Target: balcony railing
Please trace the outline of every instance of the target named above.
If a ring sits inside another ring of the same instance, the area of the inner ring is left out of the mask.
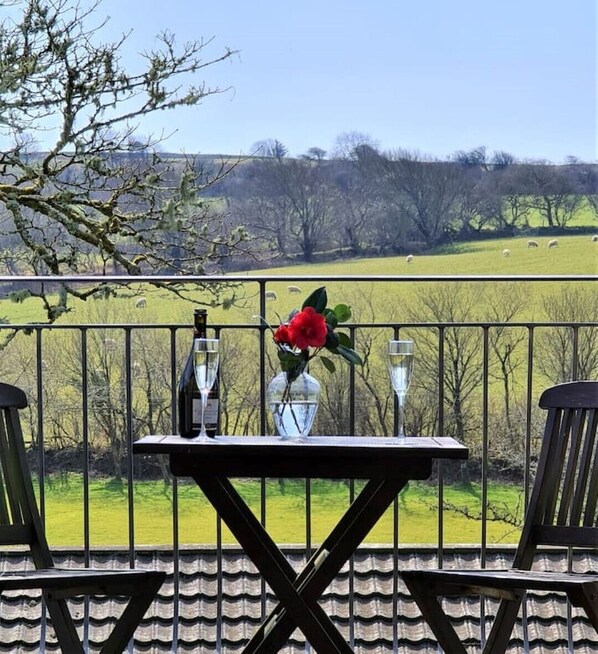
[[[438,564],[442,565],[447,547],[462,541],[447,533],[446,517],[456,512],[476,514],[478,538],[472,543],[483,566],[497,536],[489,536],[491,523],[503,521],[505,543],[516,543],[516,515],[499,516],[492,499],[491,483],[502,478],[520,485],[524,508],[532,479],[539,424],[534,414],[538,397],[545,386],[597,373],[598,316],[575,320],[531,314],[531,299],[545,293],[544,307],[575,300],[572,316],[595,291],[595,275],[521,276],[227,276],[244,308],[232,313],[210,311],[209,326],[224,342],[221,364],[222,433],[273,433],[266,404],[266,385],[277,369],[268,331],[255,316],[264,316],[274,323],[319,284],[328,286],[331,303],[352,303],[355,321],[345,327],[357,349],[367,358],[364,371],[345,367],[328,380],[326,370],[316,373],[329,393],[321,405],[315,429],[323,433],[390,435],[396,426],[396,408],[381,353],[387,339],[405,335],[416,342],[414,381],[407,410],[407,431],[423,434],[449,434],[467,441],[472,456],[465,470],[439,465],[429,486],[433,491],[437,521],[434,545]],[[93,550],[106,544],[93,537],[90,487],[97,473],[121,476],[127,515],[121,545],[133,566],[139,546],[159,543],[173,548],[174,642],[178,617],[179,551],[187,537],[181,537],[180,482],[166,478],[172,486],[172,518],[169,532],[138,538],[139,506],[135,498],[136,484],[149,476],[160,477],[158,463],[153,471],[132,456],[131,443],[145,433],[176,432],[176,385],[189,346],[192,305],[177,304],[161,289],[152,289],[144,284],[198,286],[198,300],[209,302],[206,285],[223,282],[223,277],[110,277],[103,278],[106,284],[121,288],[134,284],[129,301],[87,300],[94,309],[81,321],[83,302],[54,325],[25,321],[0,324],[0,339],[5,340],[2,380],[22,387],[30,397],[29,432],[33,462],[38,474],[40,507],[47,525],[51,544],[63,545],[58,532],[52,530],[52,506],[47,503],[47,489],[55,480],[57,456],[64,455],[58,469],[75,473],[81,484],[81,538],[74,546],[82,548],[87,565]],[[479,486],[479,504],[474,511],[449,505],[447,488],[465,478]],[[391,535],[384,546],[397,566],[403,545],[400,501],[393,508]],[[41,277],[0,277],[0,293],[53,284],[58,280]],[[305,550],[309,553],[316,538],[311,481],[305,481]],[[217,518],[212,532],[200,542],[216,548],[220,560],[229,543]],[[526,292],[526,304],[497,306],[498,299],[514,290]],[[146,319],[153,306],[177,306],[164,322]],[[260,481],[260,519],[268,520],[268,496],[265,479]],[[68,277],[59,281],[82,286],[97,282],[97,277]],[[287,284],[301,286],[303,295],[287,294]],[[145,307],[135,308],[135,294],[146,297]],[[355,495],[353,481],[348,482],[347,502]],[[456,298],[457,289],[470,289],[464,298]]]

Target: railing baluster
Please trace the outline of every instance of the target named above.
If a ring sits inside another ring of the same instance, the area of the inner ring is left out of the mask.
[[[37,422],[37,434],[38,454],[39,476],[38,482],[39,494],[39,510],[42,523],[45,530],[46,524],[45,485],[46,468],[45,463],[44,430],[43,432],[44,416],[43,387],[43,361],[42,338],[42,327],[35,330],[36,342],[36,362],[37,384],[37,405],[38,409]],[[46,631],[46,619],[47,611],[45,603],[42,604],[41,627],[41,641],[42,645],[41,654],[45,653]]]
[[[572,327],[573,332],[572,349],[572,370],[571,381],[575,381],[578,380],[578,371],[579,363],[578,359],[579,339],[579,328],[575,326]]]
[[[180,590],[180,582],[179,578],[180,570],[179,518],[178,478],[173,476],[171,481],[172,485],[173,510],[172,521],[173,555],[173,599],[174,603],[173,610],[172,641],[172,654],[176,654],[178,650]],[[171,407],[171,430],[173,434],[177,433],[177,385],[180,372],[177,365],[177,332],[176,328],[171,327],[169,332],[170,356]]]
[[[81,351],[81,361],[82,371],[81,375],[82,393],[82,427],[83,449],[83,511],[84,563],[85,567],[90,567],[90,521],[89,502],[90,498],[89,459],[89,404],[88,371],[88,350],[87,329],[83,327],[80,331]],[[90,597],[85,595],[84,602],[84,649],[89,649]]]

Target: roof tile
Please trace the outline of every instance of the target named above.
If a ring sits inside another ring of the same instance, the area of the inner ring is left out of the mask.
[[[160,654],[172,650],[173,624],[177,617],[179,652],[215,651],[219,638],[224,652],[239,652],[262,621],[262,582],[256,568],[238,548],[223,549],[220,576],[217,550],[211,548],[181,549],[179,565],[179,601],[175,604],[174,562],[171,550],[147,548],[135,553],[137,567],[165,570],[168,576],[136,633],[134,651]],[[363,547],[341,571],[322,596],[321,605],[348,640],[353,637],[356,654],[376,654],[393,651],[393,633],[396,628],[400,651],[436,653],[437,647],[432,633],[395,573],[395,568],[428,568],[437,566],[437,553],[431,548],[400,548],[397,553],[386,547]],[[55,636],[50,625],[43,631],[41,594],[37,591],[13,591],[0,597],[0,652],[22,653],[39,651],[40,640],[44,638],[47,652],[58,652]],[[567,610],[565,598],[555,593],[529,593],[527,607],[529,652],[567,652]],[[115,617],[124,605],[123,599],[95,598],[89,602],[89,637],[93,652],[110,631]],[[444,601],[449,613],[455,616],[457,630],[463,642],[475,644],[480,628],[479,600],[472,598],[451,598]],[[598,647],[596,634],[581,609],[572,608],[573,651],[577,654],[597,654]],[[458,547],[444,549],[443,567],[478,567],[480,558],[478,550]],[[91,553],[91,566],[109,568],[129,568],[129,552],[108,549]],[[23,551],[14,549],[0,554],[0,573],[32,566]],[[512,558],[512,548],[489,548],[486,552],[487,567],[506,567]],[[554,570],[567,568],[563,551],[547,550],[538,557],[537,564]],[[82,567],[85,559],[82,551],[60,550],[54,554],[59,567]],[[574,561],[575,568],[582,572],[598,571],[598,552],[580,554]],[[77,626],[82,631],[86,613],[85,600],[78,598],[70,602]],[[296,629],[284,653],[293,654],[305,651],[303,635]],[[523,653],[523,631],[518,620],[509,649],[510,654]],[[299,571],[306,557],[303,549],[293,548],[287,551],[292,566]],[[275,605],[275,597],[266,587],[267,612]],[[487,611],[491,616],[496,609],[497,602],[486,600]],[[398,594],[393,598],[394,583],[398,583]],[[218,605],[223,617],[218,625]]]

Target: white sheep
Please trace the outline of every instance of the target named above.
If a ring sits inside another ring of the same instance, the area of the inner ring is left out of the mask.
[[[265,298],[268,300],[275,300],[277,299],[277,295],[275,291],[266,291],[265,294]]]
[[[591,239],[592,242],[598,242],[598,234],[594,235],[593,235]]]
[[[511,253],[510,249],[504,249],[502,252],[502,256],[505,257],[509,257]]]
[[[548,246],[547,246],[550,250],[550,248],[554,248],[558,246],[558,241],[557,239],[553,239],[548,242]]]
[[[415,257],[411,254],[410,254],[406,256],[406,263],[409,264],[413,262],[414,258]]]
[[[293,285],[289,285],[287,288],[288,292],[291,293],[300,293],[302,292],[300,287]]]
[[[147,302],[146,298],[142,297],[141,297],[136,300],[135,305],[136,308],[144,308],[147,306]]]
[[[538,242],[535,240],[528,240],[527,243],[527,247],[530,248],[538,248],[539,246]]]

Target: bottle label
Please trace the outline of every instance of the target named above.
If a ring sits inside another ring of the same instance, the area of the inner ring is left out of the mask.
[[[219,400],[215,398],[208,398],[206,406],[205,422],[206,426],[210,426],[215,427],[217,424],[218,416]],[[194,425],[201,425],[201,400],[198,398],[194,398],[192,405],[192,421]]]

